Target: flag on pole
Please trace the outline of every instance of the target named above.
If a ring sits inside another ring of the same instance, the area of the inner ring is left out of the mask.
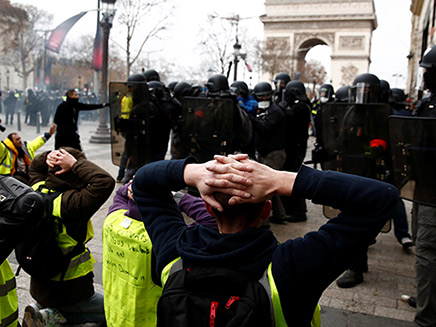
[[[62,44],[66,36],[69,31],[79,19],[83,17],[86,13],[86,11],[78,14],[66,20],[53,30],[47,42],[46,47],[48,49],[54,52],[59,53]]]
[[[97,71],[101,71],[102,70],[103,60],[103,36],[102,29],[98,23],[97,27],[96,34],[94,41],[94,46],[92,64],[92,68]]]

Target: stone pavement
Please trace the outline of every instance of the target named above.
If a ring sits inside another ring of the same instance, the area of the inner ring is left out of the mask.
[[[371,246],[369,250],[369,272],[364,275],[365,282],[351,289],[339,289],[334,282],[324,293],[320,301],[322,308],[322,326],[330,327],[361,326],[382,326],[387,327],[400,326],[412,326],[415,310],[401,300],[401,294],[415,295],[415,257],[414,248],[408,252],[403,251],[392,232],[385,234],[380,234],[375,245]],[[98,123],[85,121],[80,124],[79,129],[84,150],[86,157],[101,166],[111,173],[115,179],[118,168],[112,164],[110,145],[89,143],[89,139],[97,127]],[[271,229],[280,241],[302,236],[309,231],[316,230],[326,221],[322,214],[322,208],[307,201],[308,211],[308,221],[304,222],[282,225],[272,225]],[[101,228],[111,200],[110,198],[92,219],[96,237],[88,244],[97,262],[95,266],[95,287],[103,293],[101,277],[102,245]],[[21,321],[25,306],[32,301],[29,291],[29,276],[22,270],[17,278],[20,316]],[[30,140],[37,136],[36,127],[22,125],[22,129],[19,133],[24,140]],[[8,129],[2,134],[3,139],[11,132],[17,131],[16,123],[12,126],[4,125]],[[53,137],[38,152],[46,151],[54,147]],[[18,268],[13,253],[9,258],[13,269]],[[406,201],[410,225],[410,212],[411,204]],[[47,127],[41,127],[41,134],[49,129]],[[313,145],[314,140],[310,137],[309,146]],[[0,115],[3,121],[4,115]]]

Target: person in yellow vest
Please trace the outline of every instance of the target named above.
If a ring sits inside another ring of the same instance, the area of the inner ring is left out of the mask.
[[[60,248],[67,251],[79,243],[86,244],[94,235],[92,224],[90,219],[110,196],[114,187],[115,182],[111,175],[100,167],[86,159],[83,153],[73,148],[62,148],[49,152],[45,152],[36,156],[32,162],[29,172],[31,185],[34,189],[58,191],[62,193],[53,201],[53,215],[59,218],[62,224],[62,228],[59,232],[57,239]],[[23,321],[23,326],[43,326],[62,323],[74,324],[91,323],[105,323],[104,312],[103,295],[93,289],[93,265],[95,261],[89,249],[85,246],[83,251],[72,259],[62,279],[60,275],[51,278],[37,278],[31,275],[30,293],[37,302],[32,304],[25,308],[27,321]]]
[[[46,132],[43,136],[39,136],[31,141],[22,141],[21,136],[17,133],[11,133],[4,141],[0,142],[0,175],[11,175],[29,186],[29,168],[31,161],[34,157],[37,150],[48,141],[48,139],[56,132],[56,126],[54,123],[50,128],[49,132]]]
[[[155,268],[155,260],[152,249],[152,244],[133,199],[129,182],[118,189],[103,225],[103,279],[105,312],[107,326],[112,327],[122,326],[127,327],[133,327],[137,326],[146,327],[156,326],[156,310],[158,300],[162,292]],[[178,191],[174,196],[180,208],[189,217],[195,220],[194,224],[199,224],[212,228],[216,228],[216,220],[207,212],[203,200]]]
[[[16,288],[16,282],[14,273],[7,259],[0,264],[0,326],[9,326],[14,327],[18,326],[18,304]]]
[[[398,204],[398,192],[394,186],[380,181],[337,172],[316,170],[302,165],[298,173],[275,170],[265,165],[248,159],[246,154],[227,157],[215,155],[215,160],[201,164],[195,163],[195,158],[161,161],[148,164],[138,170],[132,184],[134,199],[152,243],[156,259],[157,274],[164,282],[175,262],[182,258],[185,277],[191,271],[212,267],[228,269],[251,280],[258,280],[267,272],[271,292],[272,314],[262,315],[274,321],[276,326],[321,326],[316,316],[317,304],[323,292],[353,261],[356,255],[366,250],[368,242],[378,234],[386,222],[393,214]],[[260,228],[271,212],[271,195],[290,195],[293,194],[309,199],[316,203],[342,209],[339,216],[330,220],[317,231],[310,232],[302,237],[279,243],[271,231]],[[217,219],[218,231],[208,230],[201,227],[187,228],[170,192],[187,186],[197,187],[206,204],[206,208]],[[190,325],[193,303],[184,298],[171,307],[165,306],[166,312],[160,312],[158,304],[158,326],[166,326],[165,321],[179,318]],[[222,318],[217,315],[224,312],[210,305],[210,323]],[[230,297],[228,302],[221,304],[221,308],[232,303]],[[178,280],[169,276],[168,284]],[[161,299],[171,294],[165,292],[166,284]]]

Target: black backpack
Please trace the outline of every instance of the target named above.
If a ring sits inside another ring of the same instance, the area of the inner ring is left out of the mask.
[[[45,210],[42,197],[35,192],[28,186],[14,178],[10,176],[0,176],[0,264],[4,261],[18,244],[30,234],[43,218]]]
[[[172,267],[157,306],[157,327],[169,326],[186,327],[204,326],[228,327],[232,326],[237,327],[244,326],[257,327],[272,326],[274,321],[271,298],[267,292],[267,287],[263,285],[267,278],[265,273],[261,280],[253,280],[238,272],[229,269],[217,267],[182,267],[182,261],[180,258]]]
[[[54,199],[60,195],[60,192],[49,191],[48,193],[44,193],[40,192],[45,185],[41,185],[37,192],[43,197],[46,210],[46,214],[42,220],[32,233],[21,242],[15,249],[15,255],[19,265],[17,273],[22,269],[30,275],[34,277],[48,279],[52,278],[61,273],[60,281],[62,281],[72,258],[84,251],[85,247],[83,243],[78,243],[69,253],[63,253],[56,240],[56,236],[62,231],[63,225],[60,218],[52,215],[53,205]]]

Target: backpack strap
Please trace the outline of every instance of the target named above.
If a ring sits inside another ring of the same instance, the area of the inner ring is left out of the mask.
[[[268,277],[269,271],[271,268],[272,263],[270,263],[268,267],[264,272],[262,276],[259,280],[258,282],[262,285],[266,292],[267,293],[270,305],[270,310],[271,326],[276,326],[275,321],[275,309],[272,296],[272,292],[270,284]]]
[[[162,288],[164,287],[166,282],[171,274],[175,273],[177,271],[181,270],[183,267],[183,262],[180,256],[169,263],[165,266],[161,273],[161,282]],[[172,267],[175,266],[174,268]],[[177,266],[176,264],[177,262]]]

